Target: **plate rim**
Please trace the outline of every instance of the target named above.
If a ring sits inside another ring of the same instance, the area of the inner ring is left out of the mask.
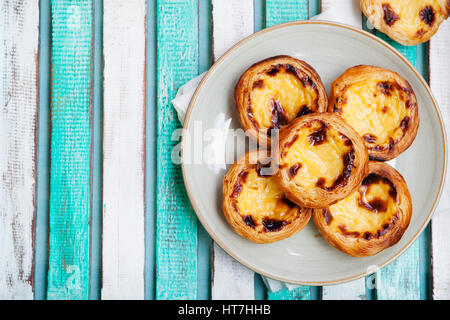
[[[331,281],[301,281],[286,277],[279,276],[271,274],[259,267],[249,263],[243,258],[238,257],[227,246],[223,241],[219,239],[212,229],[203,218],[192,194],[191,189],[186,176],[186,168],[184,158],[184,152],[186,140],[183,128],[181,146],[181,164],[183,180],[187,193],[189,199],[198,219],[211,237],[222,249],[234,259],[249,269],[257,273],[272,279],[284,282],[301,285],[314,286],[334,285],[351,281],[356,280],[371,274],[381,269],[395,260],[407,250],[416,240],[428,225],[433,215],[441,197],[447,173],[448,158],[447,149],[447,140],[444,122],[437,102],[428,84],[423,77],[413,65],[396,49],[385,41],[370,33],[359,28],[345,24],[336,22],[316,20],[306,20],[304,21],[295,21],[277,25],[263,29],[245,38],[237,43],[229,49],[214,63],[201,80],[190,102],[184,120],[183,127],[184,129],[189,122],[191,114],[200,92],[206,82],[220,64],[235,50],[251,40],[271,31],[296,25],[320,25],[331,26],[352,31],[376,41],[384,46],[404,62],[413,72],[422,84],[431,100],[439,120],[443,144],[443,151],[444,163],[438,192],[434,203],[423,224],[409,242],[402,247],[394,256],[376,267],[363,273]]]

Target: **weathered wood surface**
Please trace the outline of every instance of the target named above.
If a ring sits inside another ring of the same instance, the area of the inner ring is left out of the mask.
[[[450,225],[450,184],[450,176],[447,172],[447,182],[441,197],[441,201],[432,220],[431,226],[433,279],[432,294],[433,299],[440,300],[450,300],[450,238],[448,228]],[[449,54],[450,46],[450,22],[448,21],[441,25],[440,29],[436,35],[430,41],[430,82],[431,88],[439,104],[440,108],[446,127],[448,138],[450,131],[450,60]]]
[[[92,2],[84,0],[52,0],[51,4],[52,22],[52,37],[51,130],[50,198],[49,229],[49,265],[47,295],[48,299],[87,299],[89,290],[89,227],[90,205],[91,125],[92,21]]]
[[[221,56],[236,43],[254,32],[253,0],[212,0],[212,16],[213,34],[212,49],[214,61]],[[227,254],[214,242],[212,249],[211,276],[211,298],[214,300],[224,300],[228,299],[243,300],[253,300],[255,296],[254,293],[254,272],[246,268]]]
[[[36,175],[36,138],[38,82],[39,4],[36,0],[14,1],[0,1],[0,107],[0,223],[0,300],[9,299],[33,299],[33,276],[34,232]]]
[[[144,230],[145,128],[145,79],[146,23],[146,0],[104,0],[103,34],[104,74],[103,139],[103,198],[102,299],[144,299],[144,263],[145,259]]]
[[[171,156],[173,148],[180,141],[172,141],[172,135],[175,130],[181,127],[175,111],[170,102],[174,97],[179,87],[196,76],[199,68],[198,53],[198,29],[197,0],[181,0],[176,2],[168,0],[158,0],[157,5],[157,106],[158,118],[157,129],[158,133],[157,152],[157,229],[156,240],[157,272],[156,299],[197,299],[197,219],[188,199],[184,185],[180,166],[173,163]]]

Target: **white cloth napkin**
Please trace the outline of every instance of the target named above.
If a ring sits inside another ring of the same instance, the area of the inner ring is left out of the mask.
[[[321,20],[339,22],[362,28],[362,14],[359,7],[359,0],[338,0],[342,2],[339,10],[327,9],[322,13],[311,18],[311,20]],[[217,136],[220,142],[215,141],[205,147],[210,149],[211,166],[208,164],[212,170],[217,171],[221,169],[225,169],[225,162],[224,152],[225,154],[226,133],[229,128],[231,119],[226,119],[225,114],[220,114],[216,119],[215,127],[219,132]],[[206,72],[188,82],[179,89],[175,98],[171,101],[177,112],[180,122],[184,124],[185,115],[191,99],[196,89]],[[275,280],[262,276],[263,281],[267,287],[271,292],[275,292],[285,288],[292,290],[300,286],[294,284],[286,283]],[[438,207],[447,209],[438,209],[437,212],[449,210],[450,204],[448,200],[444,200],[445,204],[442,204]],[[446,199],[449,191],[447,187],[442,198]],[[394,166],[396,163],[389,163]]]

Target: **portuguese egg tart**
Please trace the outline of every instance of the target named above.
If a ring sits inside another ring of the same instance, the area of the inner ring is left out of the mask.
[[[419,124],[419,117],[417,100],[413,90],[409,83],[397,73],[380,67],[360,65],[348,69],[332,83],[330,95],[329,112],[337,113],[361,135],[366,145],[371,159],[385,161],[395,158],[412,144],[416,136]]]
[[[326,91],[319,75],[310,65],[303,61],[287,56],[276,56],[256,63],[244,72],[236,86],[234,95],[239,116],[242,126],[249,136],[257,141],[262,146],[270,145],[271,130],[280,128],[286,125],[294,119],[303,115],[315,112],[325,112],[328,104]]]
[[[308,222],[312,214],[312,210],[300,207],[288,200],[276,183],[272,172],[270,159],[265,151],[253,151],[248,153],[236,162],[225,176],[223,183],[223,211],[227,221],[238,234],[256,243],[268,243],[284,239],[301,230]]]
[[[437,31],[441,23],[448,18],[450,11],[450,0],[415,0],[411,1],[399,0],[361,0],[361,8],[364,14],[375,28],[386,34],[392,39],[404,45],[415,45],[429,40]]]
[[[323,236],[330,244],[343,252],[356,257],[360,257],[373,255],[397,243],[401,238],[410,223],[412,208],[410,193],[403,177],[393,168],[382,162],[369,162],[369,174],[364,178],[359,188],[346,198],[324,209],[315,209],[313,215],[315,223]]]
[[[338,116],[332,113],[315,113],[295,119],[291,124],[280,131],[280,138],[278,152],[278,164],[279,168],[276,174],[276,178],[279,185],[289,199],[298,205],[313,208],[323,208],[344,198],[358,187],[366,173],[368,164],[368,156],[366,148],[362,139],[357,132]]]

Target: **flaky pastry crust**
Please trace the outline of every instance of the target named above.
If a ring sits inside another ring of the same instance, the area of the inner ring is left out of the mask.
[[[416,45],[430,39],[437,31],[440,25],[450,15],[450,0],[416,0],[412,1],[398,0],[361,0],[361,10],[375,28],[386,34],[392,39],[404,45]]]
[[[348,69],[332,83],[329,101],[328,111],[338,114],[358,132],[364,140],[371,159],[385,161],[393,159],[410,147],[416,137],[420,121],[416,96],[410,84],[401,76],[397,73],[383,68],[374,66],[360,65]]]
[[[287,238],[303,229],[311,218],[312,210],[298,206],[287,199],[277,185],[272,174],[271,163],[266,151],[253,151],[246,154],[233,165],[226,175],[223,181],[223,199],[222,206],[225,217],[231,227],[240,235],[256,243],[270,243]]]
[[[369,162],[369,172],[358,189],[348,197],[325,209],[315,209],[313,213],[314,222],[325,239],[333,246],[343,252],[356,257],[361,257],[374,255],[385,249],[394,245],[400,240],[409,225],[412,213],[411,197],[406,183],[400,173],[390,166],[381,162]]]
[[[269,58],[254,64],[244,72],[235,88],[234,96],[241,124],[249,136],[263,146],[269,146],[271,141],[270,134],[270,129],[279,129],[287,124],[295,118],[309,113],[326,111],[328,103],[326,91],[320,77],[313,67],[305,62],[286,55],[282,55]]]
[[[295,119],[291,124],[280,131],[280,136],[277,160],[280,168],[276,174],[276,179],[280,187],[291,201],[301,206],[313,208],[324,208],[346,197],[359,186],[367,171],[368,163],[368,154],[362,139],[356,131],[338,116],[332,113],[315,113]]]

